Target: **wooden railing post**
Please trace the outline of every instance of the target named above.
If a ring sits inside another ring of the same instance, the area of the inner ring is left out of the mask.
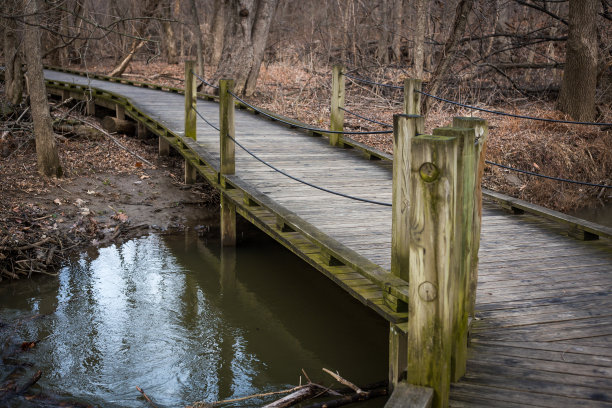
[[[195,63],[192,61],[185,61],[185,111],[184,136],[196,140],[196,111],[195,113],[197,97],[196,96],[196,83],[194,80],[193,71]],[[184,160],[184,166],[185,172],[184,178],[186,184],[191,184],[195,182],[197,177],[197,173],[195,167],[190,164],[188,160]]]
[[[473,247],[474,233],[474,217],[476,202],[476,195],[477,149],[475,132],[473,128],[459,127],[451,127],[434,129],[434,135],[441,136],[455,137],[458,141],[457,154],[456,194],[454,212],[455,228],[453,232],[453,244],[451,258],[451,272],[458,286],[453,292],[452,317],[451,381],[457,381],[465,374],[467,359],[468,316],[469,285],[474,261]]]
[[[421,115],[421,94],[417,91],[421,91],[422,87],[422,81],[419,79],[405,79],[404,84],[404,113],[410,115]]]
[[[409,198],[410,159],[412,139],[423,131],[424,118],[417,115],[394,115],[394,150],[392,204],[392,244],[391,273],[407,281],[409,280],[409,257],[408,248],[410,237],[409,227],[410,223],[408,210],[410,205]],[[407,366],[407,335],[392,323],[390,327],[389,350],[389,383],[391,389],[400,381]],[[385,294],[385,301],[392,310],[401,311],[408,311],[408,305],[398,299],[390,299],[390,294]]]
[[[481,182],[484,175],[486,147],[488,135],[488,125],[486,120],[473,117],[457,117],[453,119],[453,127],[462,128],[474,128],[476,137],[475,152],[477,163],[475,186],[475,200],[472,233],[472,259],[471,270],[469,273],[467,309],[468,316],[474,318],[475,309],[476,293],[478,277],[478,255],[479,249],[482,218],[482,187]]]
[[[461,287],[453,274],[452,255],[454,232],[458,227],[455,221],[455,211],[457,192],[457,175],[458,137],[422,135],[412,139],[409,169],[409,204],[406,211],[410,222],[407,233],[409,240],[407,259],[409,271],[410,294],[408,322],[407,383],[434,388],[433,407],[448,407],[451,377],[451,359],[453,327],[452,313],[457,291]]]
[[[235,138],[234,116],[235,108],[234,99],[230,92],[233,92],[234,86],[234,81],[230,79],[223,79],[219,81],[219,101],[220,105],[219,109],[220,137],[220,178],[219,182],[224,189],[232,187],[226,183],[225,175],[231,175],[235,174],[235,145],[232,138]],[[221,237],[222,245],[227,246],[234,246],[236,242],[236,210],[235,206],[222,191],[221,196]]]
[[[197,93],[196,82],[193,73],[195,65],[195,61],[186,61],[185,64],[185,125],[184,136],[196,140],[196,111],[195,113],[197,98]]]
[[[335,131],[343,131],[344,117],[344,111],[339,108],[344,108],[345,100],[345,84],[344,67],[340,65],[333,66],[332,85],[331,109],[330,126],[330,130]],[[342,141],[341,134],[337,133],[329,133],[329,143],[333,146],[342,146]]]

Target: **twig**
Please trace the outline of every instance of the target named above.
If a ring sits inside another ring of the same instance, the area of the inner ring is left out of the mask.
[[[121,144],[117,139],[108,132],[95,124],[79,118],[71,114],[71,117],[82,122],[83,123],[97,130],[102,133],[106,136],[110,138],[117,146],[131,154],[150,166],[155,167],[153,163],[150,162],[138,154],[130,150],[126,147]]]
[[[192,404],[193,408],[204,407],[211,407],[222,404],[236,402],[256,398],[264,397],[274,395],[282,394],[291,393],[310,386],[311,385],[301,385],[291,389],[258,394],[238,398],[219,401],[211,402],[213,403],[208,403],[204,401],[199,401]]]
[[[322,370],[331,376],[339,382],[347,386],[352,389],[357,393],[359,394],[363,394],[365,392],[349,381],[340,376],[338,373],[334,373],[331,371],[325,368]]]
[[[136,386],[136,388],[142,395],[145,399],[152,407],[157,408],[157,407],[154,403],[140,387]]]

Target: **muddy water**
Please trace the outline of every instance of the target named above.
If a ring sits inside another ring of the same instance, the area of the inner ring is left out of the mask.
[[[8,339],[40,341],[34,349],[17,357],[21,361],[30,361],[45,373],[36,387],[63,396],[69,396],[101,406],[148,407],[135,388],[139,385],[159,406],[178,407],[199,400],[213,401],[282,389],[298,383],[302,367],[314,379],[331,384],[320,371],[322,367],[333,369],[357,383],[369,383],[386,379],[387,323],[347,295],[293,255],[262,235],[235,250],[222,250],[218,244],[188,234],[174,237],[149,236],[87,254],[60,271],[58,279],[45,278],[0,285],[0,321],[21,321],[20,325],[0,330],[2,343]],[[260,406],[262,401],[253,401],[238,406]],[[383,406],[384,400],[378,399],[367,406]]]

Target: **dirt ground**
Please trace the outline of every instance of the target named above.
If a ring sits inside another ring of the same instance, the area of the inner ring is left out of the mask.
[[[1,160],[0,172],[0,278],[12,279],[30,276],[34,273],[53,274],[66,257],[89,246],[104,246],[151,232],[168,233],[191,228],[208,229],[217,222],[218,199],[213,189],[203,182],[192,185],[183,184],[183,159],[177,156],[159,157],[157,153],[157,137],[139,140],[132,136],[116,135],[115,140],[125,148],[119,147],[110,137],[80,124],[57,140],[64,173],[62,178],[43,178],[37,174],[35,149],[26,114],[21,131],[5,132],[0,147]],[[9,119],[5,126],[11,126]]]

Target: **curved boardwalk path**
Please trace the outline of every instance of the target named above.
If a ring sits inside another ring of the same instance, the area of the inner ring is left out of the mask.
[[[581,241],[565,236],[560,225],[532,215],[509,215],[491,202],[484,202],[476,318],[472,326],[467,375],[452,387],[451,407],[612,407],[612,246],[609,238],[593,241]],[[240,213],[335,281],[351,294],[392,322],[403,322],[405,315],[393,312],[384,305],[380,288],[357,272],[353,262],[384,280],[384,270],[390,270],[391,208],[337,197],[301,184],[271,170],[236,147],[236,177],[230,179],[239,188],[230,191]],[[367,160],[359,150],[330,147],[326,139],[282,126],[246,111],[237,110],[235,119],[237,140],[263,159],[295,176],[333,190],[372,200],[391,202],[391,162],[387,160]],[[184,99],[181,95],[46,70],[48,80],[85,85],[122,95],[130,99],[132,105],[165,127],[157,133],[169,131],[179,135],[183,132]],[[188,146],[211,168],[218,167],[219,133],[198,118],[197,145],[185,139],[178,146]],[[217,102],[198,100],[198,111],[216,125],[219,117]],[[330,247],[332,256],[342,259],[337,266],[323,255]],[[260,205],[239,205],[243,198],[254,198]],[[327,249],[312,243],[322,238]]]

